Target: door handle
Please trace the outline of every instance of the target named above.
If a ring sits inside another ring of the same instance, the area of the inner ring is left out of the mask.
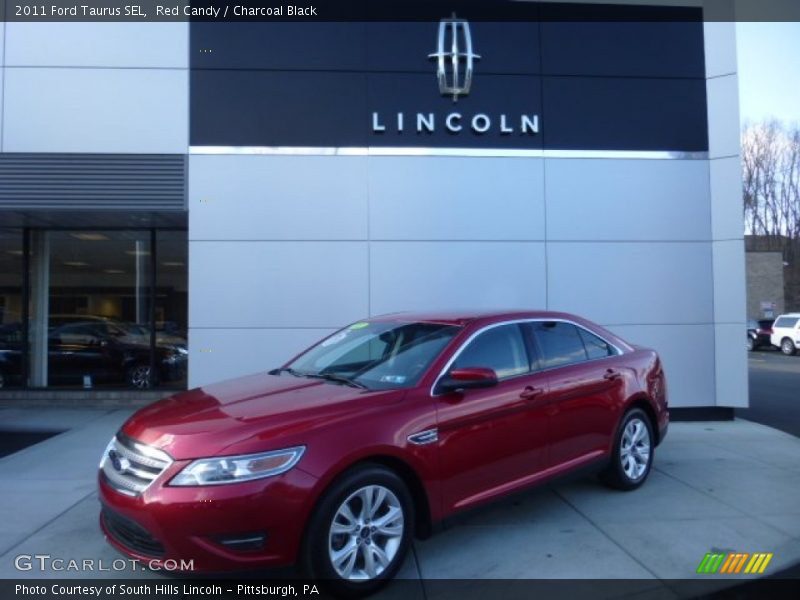
[[[545,391],[541,388],[537,388],[530,386],[526,386],[520,394],[520,398],[528,400],[533,399],[542,394]]]
[[[603,376],[604,379],[607,380],[611,381],[619,379],[622,375],[617,371],[613,369],[609,368]]]

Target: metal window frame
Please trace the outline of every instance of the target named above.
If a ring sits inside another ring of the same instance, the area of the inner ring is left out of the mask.
[[[500,326],[541,322],[561,322],[571,324],[592,334],[606,342],[617,353],[613,356],[623,355],[627,352],[603,336],[592,331],[572,320],[563,318],[525,318],[523,319],[515,319],[489,324],[472,333],[458,348],[440,371],[430,388],[430,396],[434,398],[444,395],[444,393],[435,393],[436,387],[440,381],[450,369],[455,361],[468,345],[477,337],[484,332]],[[543,368],[503,379],[502,381],[507,381],[535,373],[541,373],[567,367],[573,365],[559,365],[559,366]],[[574,364],[580,364],[605,360],[614,356],[591,359]]]

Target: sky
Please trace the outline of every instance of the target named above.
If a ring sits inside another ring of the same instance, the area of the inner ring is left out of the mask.
[[[788,123],[800,123],[800,22],[784,23],[738,23],[736,31],[740,96],[740,111],[742,123],[748,120],[757,121],[773,117]]]

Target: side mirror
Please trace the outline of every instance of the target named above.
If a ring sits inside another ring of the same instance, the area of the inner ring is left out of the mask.
[[[498,380],[494,369],[475,367],[452,369],[445,377],[440,380],[438,386],[439,392],[450,392],[458,390],[485,388],[491,387],[497,385]]]

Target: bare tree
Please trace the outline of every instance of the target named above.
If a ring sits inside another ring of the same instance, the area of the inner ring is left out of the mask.
[[[754,250],[781,251],[787,266],[787,306],[800,304],[800,216],[800,125],[787,126],[775,119],[754,124],[749,122],[743,129],[742,137],[743,190],[745,233],[756,236]]]

